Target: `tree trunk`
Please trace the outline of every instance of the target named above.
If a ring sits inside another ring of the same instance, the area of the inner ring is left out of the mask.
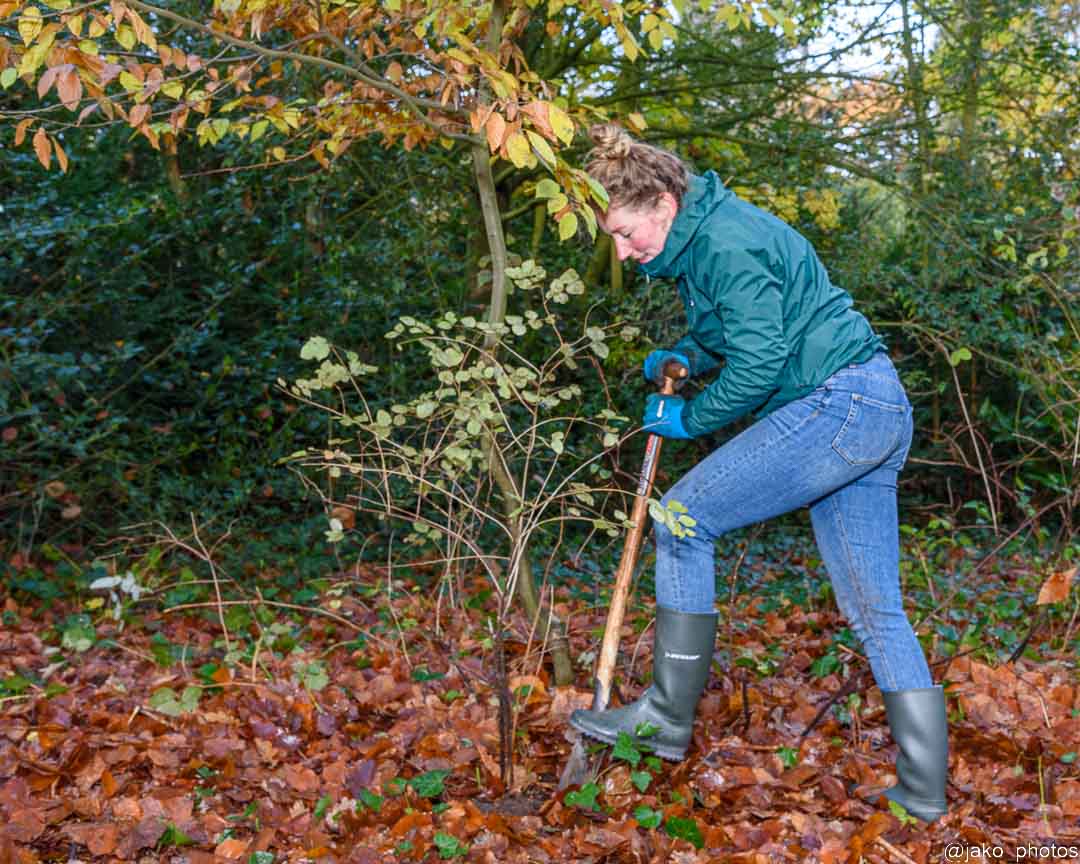
[[[493,440],[489,436],[484,443],[488,456],[488,464],[501,496],[503,509],[510,524],[512,539],[512,553],[516,552],[520,561],[516,580],[516,592],[530,620],[540,627],[541,635],[548,634],[555,670],[555,683],[561,686],[572,682],[573,674],[568,645],[562,625],[551,612],[542,610],[528,557],[527,539],[522,535],[519,511],[521,498],[503,464]],[[471,146],[474,171],[491,259],[492,281],[488,320],[495,325],[505,319],[507,301],[506,271],[507,267],[507,252],[495,186],[486,143],[480,140]],[[495,0],[489,24],[489,50],[497,55],[506,9],[503,0]],[[493,348],[498,338],[490,333],[486,340],[486,347]],[[511,570],[507,576],[515,577]]]
[[[535,207],[533,212],[534,220],[532,234],[530,244],[530,256],[535,260],[538,255],[547,219],[546,206],[542,203]]]
[[[624,272],[621,261],[616,253],[613,243],[609,243],[610,277],[610,295],[613,297],[619,297],[623,294],[624,286]]]
[[[162,154],[169,186],[174,196],[179,203],[186,203],[188,196],[186,184],[183,179],[179,162],[176,136],[166,133],[162,138],[163,147]]]
[[[601,232],[597,238],[592,255],[583,280],[588,287],[600,287],[604,280],[605,272],[608,268],[609,248],[611,241],[609,235]]]
[[[927,107],[930,100],[925,88],[922,32],[917,37],[912,27],[909,0],[902,0],[902,47],[905,60],[905,95],[915,120],[915,152],[912,161],[915,173],[912,182],[912,195],[916,202],[914,219],[921,225],[918,235],[921,283],[924,292],[930,293],[934,279],[931,270],[930,240],[932,235],[927,218],[928,207],[930,161],[933,148],[933,127],[928,117]],[[941,419],[941,398],[937,387],[942,366],[935,354],[931,369],[935,370],[933,381],[935,386],[931,401],[932,441],[940,441]]]
[[[964,31],[966,38],[966,53],[963,86],[963,105],[961,123],[962,130],[960,145],[960,152],[970,180],[974,180],[974,166],[973,162],[977,148],[978,123],[982,57],[982,45],[985,26],[983,0],[967,0],[965,7],[966,17]]]

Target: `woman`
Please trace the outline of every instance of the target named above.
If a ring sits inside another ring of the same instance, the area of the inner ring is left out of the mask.
[[[653,683],[635,703],[614,710],[573,712],[571,724],[584,734],[613,744],[623,731],[669,760],[681,761],[689,744],[697,702],[708,680],[717,622],[714,606],[714,541],[727,532],[806,506],[840,608],[861,641],[884,700],[889,725],[899,749],[896,785],[885,794],[925,821],[936,819],[946,810],[947,732],[943,689],[933,686],[926,660],[903,609],[898,573],[897,476],[907,457],[912,431],[912,409],[881,341],[844,291],[832,284],[809,242],[784,222],[732,195],[712,171],[696,177],[673,154],[634,140],[616,125],[590,129],[594,145],[586,169],[609,193],[609,207],[597,217],[620,259],[635,259],[646,276],[675,278],[690,330],[671,350],[652,351],[643,364],[646,378],[656,381],[666,361],[677,359],[696,377],[721,368],[695,399],[649,395],[643,424],[662,436],[687,439],[710,433],[753,411],[758,421],[703,459],[668,492],[663,502],[679,501],[696,521],[695,537],[676,537],[664,524],[656,523],[656,625]],[[660,729],[643,740],[636,737],[642,722]]]

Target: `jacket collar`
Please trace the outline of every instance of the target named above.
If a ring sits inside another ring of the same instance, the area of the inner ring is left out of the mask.
[[[674,275],[674,263],[696,233],[701,224],[714,207],[731,195],[715,172],[709,171],[702,175],[691,175],[689,186],[667,236],[663,249],[655,258],[639,266],[648,277],[658,277]]]

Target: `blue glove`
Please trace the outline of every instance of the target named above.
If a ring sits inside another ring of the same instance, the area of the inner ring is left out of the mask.
[[[681,364],[689,371],[690,367],[689,359],[681,353],[665,350],[654,350],[646,357],[643,365],[644,377],[657,384],[662,384],[664,365],[670,360],[674,360]]]
[[[662,395],[653,393],[647,397],[643,424],[647,431],[667,438],[680,439],[689,439],[693,436],[685,429],[682,419],[682,414],[686,401],[682,397]]]

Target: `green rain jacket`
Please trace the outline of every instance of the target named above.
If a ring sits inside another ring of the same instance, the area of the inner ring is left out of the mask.
[[[865,318],[853,309],[850,295],[832,283],[809,241],[781,220],[736,197],[712,171],[692,178],[661,253],[640,267],[647,276],[675,278],[686,311],[690,332],[673,348],[689,357],[692,376],[708,372],[724,361],[722,369],[697,397],[687,402],[682,417],[685,428],[694,437],[714,431],[753,411],[759,418],[812,391],[843,366],[865,361],[884,346]]]

